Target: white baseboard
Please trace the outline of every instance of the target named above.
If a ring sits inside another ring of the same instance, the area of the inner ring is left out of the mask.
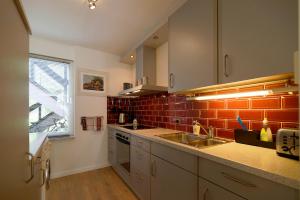
[[[89,171],[103,168],[111,166],[111,165],[107,163],[108,164],[102,164],[98,165],[88,166],[80,168],[67,170],[58,172],[52,172],[51,175],[51,179],[58,178],[66,176]]]

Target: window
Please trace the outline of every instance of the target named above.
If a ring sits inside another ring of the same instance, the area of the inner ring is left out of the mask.
[[[29,133],[40,132],[48,132],[50,137],[68,136],[72,134],[73,130],[72,128],[73,120],[72,88],[71,71],[71,62],[66,60],[44,57],[45,56],[30,55],[29,64]]]

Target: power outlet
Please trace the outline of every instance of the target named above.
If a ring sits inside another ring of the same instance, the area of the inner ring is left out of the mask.
[[[174,118],[173,120],[176,124],[180,124],[180,118]]]

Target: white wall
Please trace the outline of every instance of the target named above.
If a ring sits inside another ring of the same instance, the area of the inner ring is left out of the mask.
[[[168,86],[168,42],[165,43],[156,49],[156,73],[157,85],[162,86]]]
[[[94,169],[104,167],[109,165],[107,157],[107,132],[106,128],[107,104],[107,97],[81,96],[75,96],[75,138],[71,139],[53,140],[52,143],[51,159],[52,171],[52,177],[58,177],[75,173]],[[75,70],[78,68],[88,68],[101,71],[104,71],[108,73],[108,85],[109,95],[117,95],[120,90],[122,90],[122,82],[132,82],[132,66],[120,63],[118,56],[98,51],[77,46],[73,46],[67,45],[32,37],[30,40],[30,52],[33,53],[72,60],[74,61],[73,66]],[[103,115],[105,118],[103,131],[95,133],[93,132],[81,130],[80,121],[80,116],[94,116]]]

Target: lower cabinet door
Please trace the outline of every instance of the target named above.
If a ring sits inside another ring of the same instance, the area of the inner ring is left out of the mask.
[[[132,188],[135,193],[139,198],[141,200],[150,200],[150,177],[143,173],[138,170],[134,169],[132,169],[131,174],[131,178]]]
[[[151,200],[197,200],[197,176],[196,176],[189,172],[170,163],[155,156],[151,155]]]
[[[139,198],[141,200],[150,200],[150,154],[149,152],[145,152],[142,148],[138,148],[135,146],[131,145],[130,149],[131,157],[131,173],[130,171],[131,177],[132,189]]]
[[[245,198],[243,198],[220,187],[201,178],[199,178],[199,200],[245,200]]]

